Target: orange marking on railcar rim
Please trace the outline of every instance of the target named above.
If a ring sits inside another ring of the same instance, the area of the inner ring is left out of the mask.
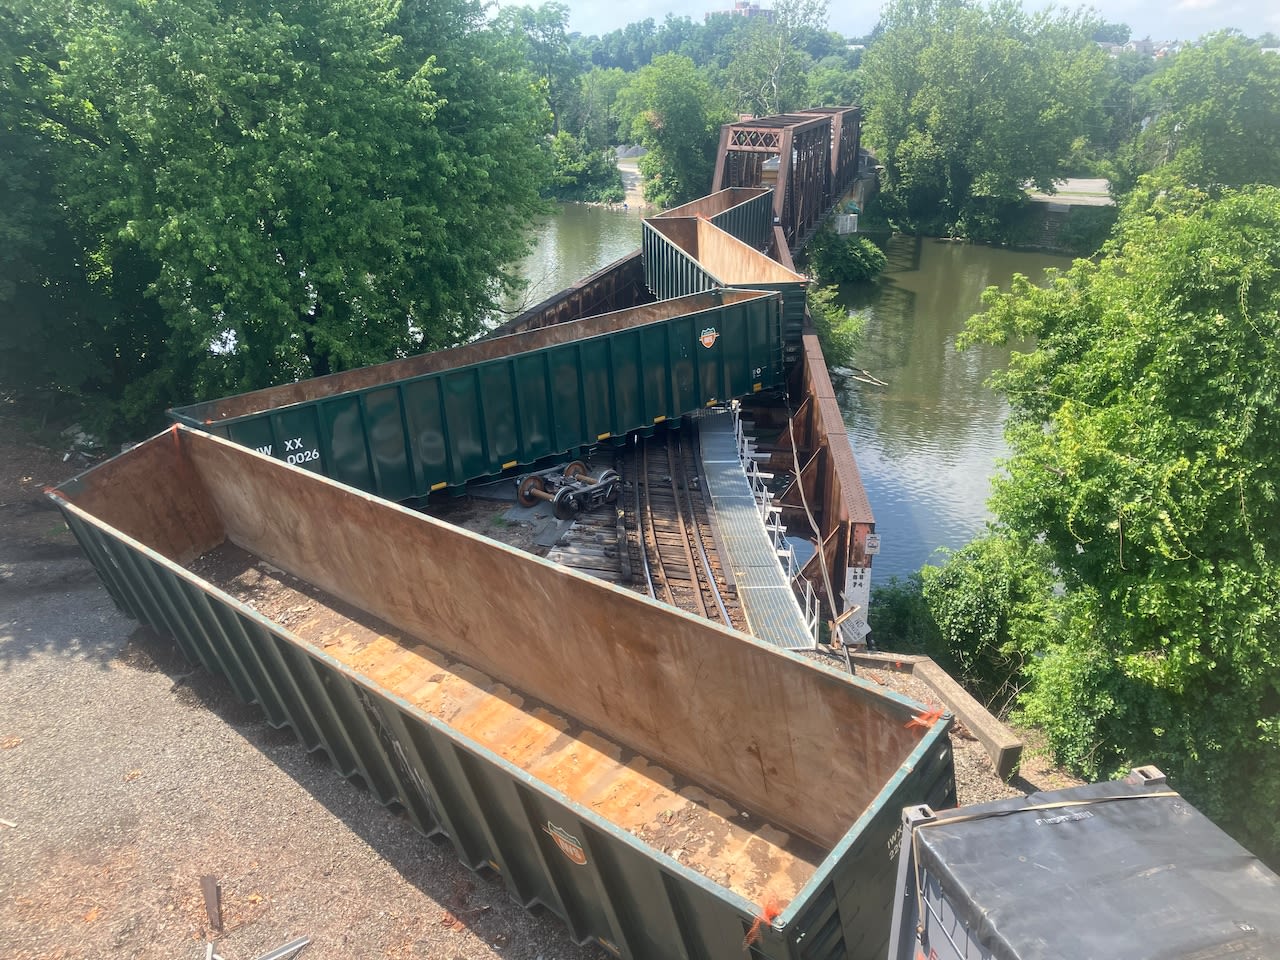
[[[944,712],[942,708],[936,708],[930,710],[923,714],[913,716],[904,726],[905,728],[920,727],[924,729],[929,729],[942,717]]]
[[[762,929],[772,923],[783,910],[775,896],[769,895],[765,900],[760,914],[756,915],[753,923],[745,937],[743,943],[744,950],[759,941]]]

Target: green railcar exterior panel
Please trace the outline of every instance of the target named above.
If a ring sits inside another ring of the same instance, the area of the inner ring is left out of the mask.
[[[406,500],[566,453],[652,425],[656,417],[674,420],[709,403],[751,393],[758,382],[766,389],[784,385],[779,299],[749,291],[717,291],[689,299],[687,314],[679,299],[650,321],[644,307],[502,338],[530,348],[448,367],[448,351],[387,365],[389,380],[377,381],[378,366],[334,376],[358,378],[364,385],[274,407],[223,417],[217,410],[228,402],[243,406],[286,389],[305,392],[329,377],[170,411],[172,420],[204,429],[259,452],[392,500]],[[397,379],[393,370],[419,359],[437,370]],[[455,349],[461,359],[484,353],[485,341]],[[716,331],[712,348],[699,346],[699,337],[706,331]]]

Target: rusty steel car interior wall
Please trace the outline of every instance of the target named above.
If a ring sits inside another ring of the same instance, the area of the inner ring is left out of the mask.
[[[731,187],[657,214],[654,219],[695,217],[705,219],[715,226],[757,250],[765,249],[769,244],[772,226],[773,192],[771,188]]]

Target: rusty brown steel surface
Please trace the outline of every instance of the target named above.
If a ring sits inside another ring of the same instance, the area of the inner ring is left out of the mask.
[[[651,758],[632,757],[608,736],[584,729],[566,716],[562,705],[528,699],[520,690],[498,685],[491,674],[445,654],[285,574],[263,567],[252,554],[226,543],[191,566],[192,570],[241,600],[270,615],[293,614],[290,631],[367,678],[570,797],[590,804],[594,812],[638,837],[653,834],[684,849],[681,861],[704,875],[719,880],[748,899],[759,900],[773,884],[789,901],[812,875],[825,851],[760,822],[742,818],[735,807],[678,783],[673,774]]]
[[[856,106],[810,107],[802,112],[806,114],[831,116],[832,123],[830,175],[831,179],[831,200],[837,200],[856,176],[860,140],[861,108]]]
[[[744,159],[750,156],[778,156],[779,164],[775,189],[774,212],[791,248],[802,244],[817,226],[831,201],[831,169],[833,150],[833,115],[825,113],[797,113],[741,122],[723,126],[712,189],[761,186],[761,168],[759,163]]]
[[[221,529],[209,523],[199,553],[217,545],[219,533],[244,550],[536,699],[563,706],[575,719],[708,788],[733,797],[784,829],[830,846],[848,830],[851,812],[864,808],[920,738],[907,725],[912,707],[714,625],[414,513],[208,435],[178,427],[88,474],[66,490],[74,503],[91,500],[96,489],[113,485],[117,495],[97,498],[96,519],[104,523],[130,522],[133,536],[147,545],[165,542],[181,512],[164,506],[193,500],[182,477],[199,477],[207,512],[221,521]],[[145,460],[155,478],[128,497],[119,496],[118,477]],[[876,737],[844,736],[837,756],[828,747],[832,730],[877,729]],[[714,737],[690,736],[690,731],[717,731]],[[156,518],[153,529],[139,521],[144,515]]]
[[[764,296],[757,292],[725,290],[651,303],[616,312],[470,343],[461,346],[349,371],[301,381],[183,408],[183,415],[208,423],[250,414],[487,360],[500,358],[678,316],[724,304],[737,303]]]
[[[805,283],[807,278],[718,228],[706,220],[695,217],[673,217],[664,219],[652,218],[645,221],[647,227],[660,234],[683,251],[717,280],[728,286],[764,283]]]
[[[749,200],[768,192],[767,188],[751,187],[733,187],[719,190],[685,204],[665,210],[654,217],[658,218],[702,217],[711,218]]]
[[[843,489],[841,500],[848,518],[853,523],[874,525],[874,514],[867,499],[837,400],[817,335],[811,333],[804,335],[806,395],[813,397],[817,404],[817,433],[825,438],[833,457],[833,472]]]
[[[489,334],[491,338],[550,326],[555,324],[625,309],[649,302],[653,299],[645,284],[639,248],[633,252],[546,299],[498,327]]]

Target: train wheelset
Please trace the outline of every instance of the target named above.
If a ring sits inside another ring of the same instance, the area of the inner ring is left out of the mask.
[[[561,520],[571,520],[580,514],[617,500],[621,484],[621,477],[615,470],[606,468],[596,476],[592,476],[583,461],[575,460],[562,467],[555,467],[523,475],[517,479],[517,499],[521,506],[533,507],[540,501],[552,502],[554,516]]]

